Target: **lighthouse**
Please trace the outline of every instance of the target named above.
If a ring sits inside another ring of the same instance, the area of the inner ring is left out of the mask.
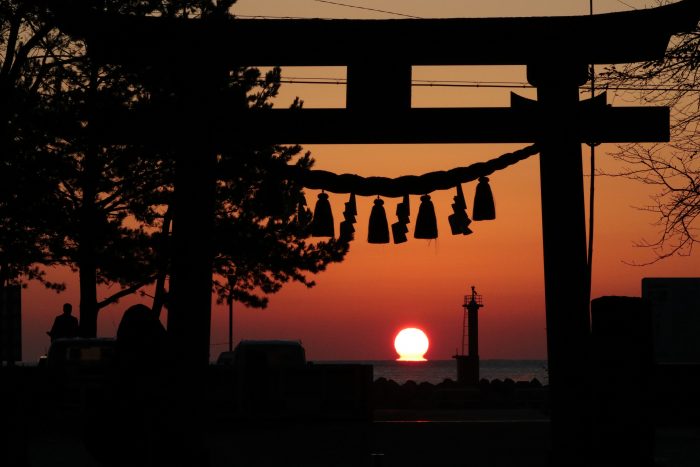
[[[475,287],[471,286],[471,294],[464,296],[463,309],[462,334],[461,347],[460,352],[453,356],[457,363],[457,379],[459,383],[467,385],[477,385],[479,381],[479,364],[478,341],[478,311],[483,305],[482,296],[476,293]],[[465,356],[465,338],[467,353]]]

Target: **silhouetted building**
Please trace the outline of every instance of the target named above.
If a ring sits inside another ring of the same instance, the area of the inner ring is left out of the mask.
[[[604,296],[591,300],[591,343],[592,371],[591,377],[592,403],[587,411],[593,423],[592,446],[596,466],[616,466],[629,465],[650,467],[654,465],[654,413],[651,409],[654,403],[653,377],[654,367],[651,309],[649,302],[643,298],[622,296]]]
[[[662,363],[681,363],[700,362],[700,296],[700,278],[642,278],[642,297],[650,301],[652,309],[655,356],[656,361]]]
[[[2,288],[0,292],[0,363],[5,362],[11,364],[22,359],[21,352],[21,287],[17,285],[9,285]]]

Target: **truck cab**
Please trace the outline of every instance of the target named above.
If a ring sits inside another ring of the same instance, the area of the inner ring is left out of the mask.
[[[299,340],[242,340],[232,352],[221,352],[215,366],[219,371],[219,377],[228,374],[232,381],[232,392],[221,398],[222,404],[233,395],[233,409],[237,417],[259,419],[316,419],[369,420],[371,416],[372,365],[362,364],[320,363],[307,361],[305,349]]]
[[[112,338],[99,337],[97,338],[65,338],[57,339],[51,343],[45,359],[40,362],[52,387],[56,389],[57,404],[66,407],[84,407],[88,399],[104,396],[115,376],[116,366],[116,340]]]
[[[285,368],[302,368],[307,364],[306,359],[305,350],[300,341],[290,340],[243,340],[237,345],[230,358],[230,364],[235,368],[242,371],[274,370]],[[220,360],[225,361],[227,357],[222,359],[220,355]]]

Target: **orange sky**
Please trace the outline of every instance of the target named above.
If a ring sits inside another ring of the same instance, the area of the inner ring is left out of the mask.
[[[311,289],[292,283],[271,298],[269,307],[263,311],[234,304],[234,340],[260,338],[301,338],[310,360],[395,359],[393,339],[401,327],[421,327],[432,340],[427,359],[449,359],[461,343],[463,298],[473,284],[485,300],[480,313],[480,358],[546,358],[544,297],[538,155],[490,176],[498,219],[472,223],[473,235],[452,237],[447,220],[454,190],[431,193],[438,219],[439,239],[430,241],[411,238],[420,197],[412,196],[409,241],[403,244],[372,245],[366,242],[367,226],[373,198],[358,197],[356,235],[346,259],[316,277],[317,286]],[[655,237],[654,216],[634,208],[649,203],[650,188],[621,178],[597,177],[592,297],[607,295],[640,295],[643,277],[689,277],[700,275],[698,257],[672,258],[651,266],[630,266],[624,262],[646,262],[652,253],[634,246],[636,241]],[[518,149],[526,145],[360,145],[356,146],[305,146],[317,161],[316,168],[342,173],[384,176],[415,175],[469,165]],[[463,2],[445,1],[391,0],[349,3],[425,17],[474,16],[532,16],[588,13],[589,0],[563,2],[487,0]],[[78,305],[78,289],[73,275],[58,270],[53,276],[67,278],[69,290],[59,296],[32,284],[23,294],[24,361],[35,361],[49,344],[46,333],[64,301]],[[413,106],[508,106],[510,90],[534,99],[534,91],[525,89],[413,87]],[[240,0],[234,11],[242,15],[371,18],[394,17],[389,15],[328,5],[309,0],[285,1]],[[444,67],[414,68],[413,79],[453,79],[475,81],[525,81],[525,67]],[[276,105],[287,106],[296,95],[303,98],[306,107],[343,107],[345,86],[289,85],[285,85]],[[98,324],[99,335],[114,336],[122,311],[135,302],[151,303],[149,298],[134,296],[101,312]],[[227,347],[228,326],[226,305],[213,305],[211,358]],[[344,77],[344,68],[309,69],[285,68],[282,77]],[[616,164],[608,155],[616,146],[604,145],[597,147],[597,168],[614,172]],[[348,195],[330,194],[336,224],[342,220],[343,205]],[[619,2],[596,0],[596,12],[628,10]],[[463,184],[470,214],[476,183]],[[385,206],[391,224],[398,199],[387,199]],[[584,147],[584,172],[588,174],[588,147]],[[309,191],[306,198],[313,208],[316,192]],[[643,8],[646,2],[627,0],[628,4]],[[617,99],[613,105],[630,105]]]

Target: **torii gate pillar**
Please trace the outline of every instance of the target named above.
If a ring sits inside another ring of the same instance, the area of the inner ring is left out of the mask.
[[[527,65],[528,81],[537,88],[539,110],[543,121],[543,133],[538,137],[540,168],[546,316],[550,392],[551,398],[552,465],[585,465],[586,461],[581,455],[589,452],[590,439],[588,356],[590,329],[586,243],[586,230],[581,143],[571,124],[579,107],[579,86],[587,82],[587,64],[564,64],[560,62],[549,65]]]
[[[211,309],[216,177],[216,149],[212,144],[211,129],[214,125],[212,113],[225,72],[197,56],[186,71],[172,69],[165,75],[171,77],[170,86],[177,90],[179,98],[174,105],[187,109],[195,118],[179,121],[169,128],[177,145],[175,151],[175,180],[172,243],[173,253],[167,326],[175,358],[179,365],[184,379],[197,378],[191,372],[201,372],[207,369],[210,359]]]

